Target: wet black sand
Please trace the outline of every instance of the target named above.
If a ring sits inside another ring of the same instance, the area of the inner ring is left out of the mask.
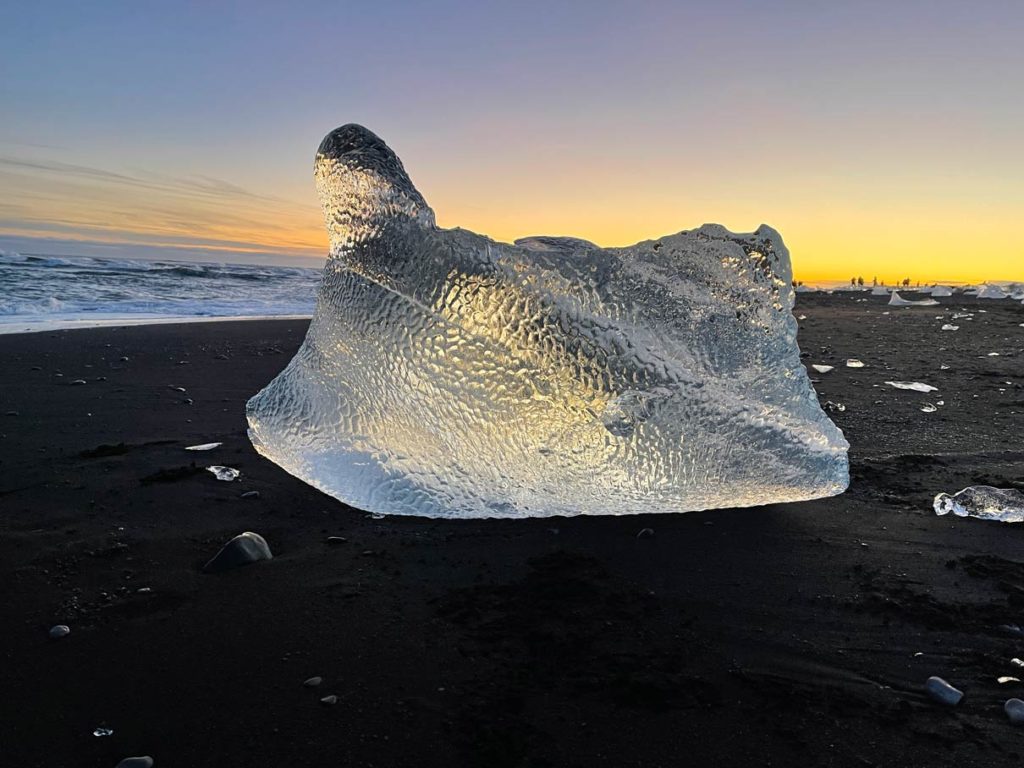
[[[801,295],[797,308],[807,362],[837,365],[817,383],[822,397],[847,407],[832,415],[851,441],[852,487],[844,496],[812,502],[670,516],[458,522],[371,518],[318,493],[255,454],[244,435],[243,403],[285,364],[304,335],[303,321],[249,322],[73,331],[0,337],[0,766],[107,766],[130,754],[150,754],[161,766],[684,766],[1014,766],[1024,754],[1024,730],[1008,725],[1001,704],[1024,693],[1024,684],[997,684],[998,675],[1024,676],[1009,660],[1024,655],[1024,527],[937,517],[930,511],[933,494],[979,483],[1024,488],[1024,308],[1017,302],[943,298],[941,308],[888,309],[880,297]],[[265,535],[276,559],[217,576],[199,569],[227,538],[246,529]],[[939,709],[920,690],[932,674],[945,677],[967,693],[955,711]],[[225,484],[200,468],[210,462],[239,468],[243,477]],[[886,387],[890,378],[938,385],[929,396]],[[187,453],[183,446],[221,440],[225,446],[206,454]],[[46,631],[56,622],[71,625],[70,637],[50,642]],[[973,320],[948,320],[960,307],[975,312]],[[860,357],[869,367],[847,370],[845,358]],[[302,687],[313,674],[325,678],[319,689]],[[101,725],[115,730],[108,738],[91,735]],[[939,332],[944,321],[961,325],[958,332]],[[935,414],[918,409],[943,400]]]

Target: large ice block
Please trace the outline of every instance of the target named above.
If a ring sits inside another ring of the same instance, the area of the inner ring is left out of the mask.
[[[848,485],[847,441],[822,411],[799,358],[790,260],[779,234],[767,226],[739,235],[713,224],[621,248],[605,248],[571,237],[530,237],[508,245],[462,229],[442,229],[395,154],[381,139],[361,126],[347,125],[326,136],[315,158],[315,177],[330,236],[330,252],[314,316],[303,345],[282,373],[247,403],[250,437],[259,452],[306,482],[355,507],[379,513],[463,518],[673,512],[802,500],[841,493]]]

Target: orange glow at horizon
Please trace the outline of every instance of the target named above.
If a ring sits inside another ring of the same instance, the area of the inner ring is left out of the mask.
[[[847,280],[857,276],[892,283],[907,277],[913,282],[975,283],[990,280],[1024,280],[1024,261],[1019,244],[1004,236],[1005,222],[1014,220],[1022,208],[1021,192],[1006,189],[1004,199],[970,200],[971,189],[962,195],[921,193],[920,203],[906,188],[885,192],[847,183],[842,189],[823,189],[820,183],[770,180],[741,185],[698,175],[690,184],[676,184],[671,173],[624,181],[618,169],[594,168],[546,157],[543,167],[502,175],[496,160],[493,168],[452,168],[420,161],[407,163],[414,180],[436,212],[439,226],[466,228],[505,242],[536,234],[579,236],[603,246],[624,246],[713,222],[744,233],[764,223],[777,229],[790,250],[796,279],[806,282]],[[297,185],[290,199],[251,194],[225,184],[225,192],[188,179],[107,178],[101,174],[37,173],[0,168],[0,183],[20,193],[7,207],[18,222],[3,229],[4,234],[63,241],[71,253],[76,239],[126,246],[193,248],[226,253],[252,252],[282,256],[325,257],[327,238],[311,179],[307,190]]]

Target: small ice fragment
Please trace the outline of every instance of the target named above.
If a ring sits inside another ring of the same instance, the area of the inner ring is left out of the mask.
[[[1019,725],[1024,723],[1024,701],[1017,698],[1012,698],[1005,702],[1004,709],[1012,725]]]
[[[87,382],[83,379],[77,379],[72,381],[71,380],[70,384],[75,385],[85,385]]]
[[[903,390],[910,390],[925,393],[935,391],[939,388],[930,385],[918,382],[890,381],[886,381],[885,383],[895,388]]]
[[[959,330],[959,326],[946,323],[941,328],[942,331],[955,331]]]
[[[138,756],[134,757],[128,757],[121,760],[114,768],[151,768],[154,764],[153,758],[149,756]]]
[[[826,373],[834,370],[834,366],[827,365],[813,364],[811,367],[815,370],[820,373]]]
[[[930,403],[925,403],[920,410],[926,413],[932,413],[937,411],[936,406]]]
[[[315,687],[319,686],[322,682],[322,677],[318,676],[314,676],[309,678],[302,683],[306,687]]]
[[[991,357],[1000,356],[1000,353],[996,352],[989,352],[987,356]]]
[[[928,678],[925,685],[925,690],[932,699],[941,704],[948,706],[956,706],[963,697],[963,693],[941,678],[934,676]]]
[[[1024,660],[1017,658],[1011,658],[1010,663],[1012,665],[1020,667],[1024,667]]]
[[[1009,523],[1024,522],[1024,493],[1014,489],[1000,489],[988,486],[972,486],[952,495],[941,493],[934,498],[933,506],[937,515],[945,515],[951,512],[958,516],[1005,522]]]
[[[916,306],[935,306],[939,305],[939,302],[933,299],[928,299],[917,301],[907,300],[902,298],[897,291],[893,291],[890,297],[889,306],[899,306],[903,307]]]
[[[944,406],[945,404],[944,400],[939,400],[935,402],[937,406]]]
[[[949,370],[950,368],[950,366],[945,364],[940,364],[940,370]]]
[[[190,446],[186,446],[185,450],[192,451],[209,451],[224,444],[221,442],[211,442],[213,443],[208,443]]]
[[[823,405],[823,410],[830,413],[839,412],[845,412],[846,408],[844,404],[837,402],[830,401],[826,401]]]
[[[969,319],[967,320],[973,319],[973,313],[954,313],[952,317],[953,320],[964,319]]]
[[[800,321],[807,319],[807,316],[805,315],[799,315],[798,318],[798,320],[802,320]]]
[[[206,467],[206,469],[215,475],[216,479],[222,481],[232,481],[236,479],[240,476],[240,471],[236,469],[224,466],[216,465]]]
[[[113,735],[114,731],[112,729],[101,727],[97,727],[93,732],[94,737],[105,737]]]
[[[866,366],[861,360],[852,358],[846,360],[846,367],[853,368],[862,368]]]
[[[327,695],[329,696],[321,697],[320,702],[325,705],[330,706],[336,704],[339,698],[335,695]]]
[[[1001,676],[996,679],[999,684],[1005,684],[1013,682],[1021,682],[1019,678],[1011,676]]]
[[[67,625],[55,625],[50,629],[48,634],[51,639],[60,639],[70,634],[71,630]]]

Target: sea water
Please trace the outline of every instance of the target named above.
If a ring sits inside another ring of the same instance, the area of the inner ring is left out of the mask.
[[[322,268],[197,262],[108,259],[87,257],[35,255],[0,251],[0,334],[101,325],[256,317],[303,317],[312,315]]]

